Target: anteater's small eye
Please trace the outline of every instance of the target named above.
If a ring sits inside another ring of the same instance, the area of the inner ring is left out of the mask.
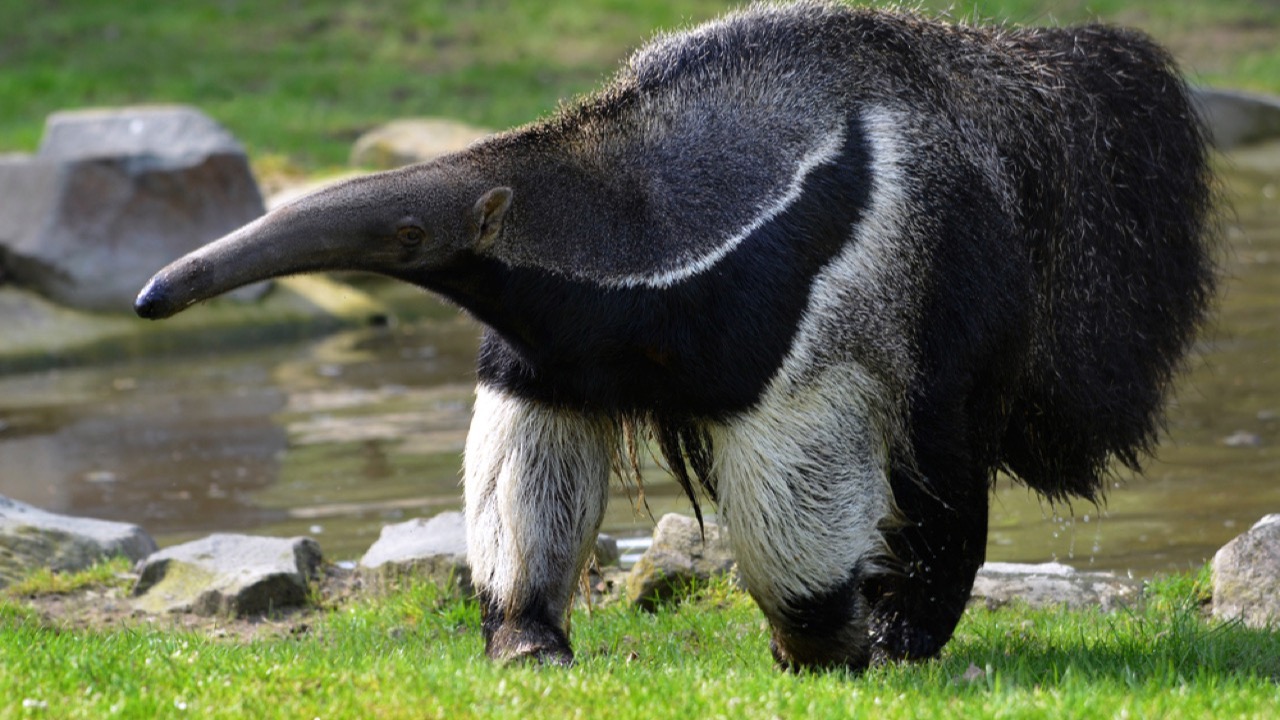
[[[415,226],[402,226],[397,231],[397,237],[401,243],[407,246],[416,245],[424,241],[426,237],[426,232],[421,227]]]

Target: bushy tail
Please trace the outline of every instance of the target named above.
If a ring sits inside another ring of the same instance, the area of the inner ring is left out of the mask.
[[[1172,59],[1141,34],[1100,26],[1031,30],[1028,37],[1062,69],[1063,93],[1054,93],[1076,111],[1056,113],[1040,128],[1023,173],[1024,222],[1034,244],[1041,303],[1037,310],[1037,338],[1024,390],[1013,407],[1003,447],[1004,468],[1053,499],[1072,496],[1096,499],[1113,457],[1134,469],[1156,444],[1164,401],[1175,373],[1205,319],[1215,288],[1213,195],[1205,134]]]

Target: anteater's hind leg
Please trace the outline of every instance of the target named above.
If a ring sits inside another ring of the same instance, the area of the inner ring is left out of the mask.
[[[901,470],[890,475],[896,502],[902,513],[903,524],[885,533],[895,560],[895,571],[871,579],[865,590],[872,607],[870,623],[874,662],[927,659],[936,655],[950,638],[965,609],[977,571],[984,561],[987,537],[990,482],[986,472],[975,471],[969,476],[955,473],[955,467],[931,463],[929,458],[921,458],[917,466],[923,478]],[[952,471],[948,476],[930,472],[940,467]]]
[[[573,658],[564,623],[576,583],[592,549],[604,511],[615,438],[615,425],[605,418],[589,417],[510,396],[482,385],[478,388],[475,410],[466,448],[465,489],[468,546],[473,580],[481,605],[487,656],[504,661],[530,658],[542,663],[569,664]]]

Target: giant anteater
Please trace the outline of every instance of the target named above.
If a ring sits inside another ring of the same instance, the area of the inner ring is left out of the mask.
[[[540,122],[497,135],[433,162],[350,180],[291,203],[162,269],[138,297],[138,314],[155,319],[254,280],[298,272],[363,268],[414,283],[454,301],[484,323],[474,418],[465,451],[465,502],[473,572],[489,656],[565,663],[573,659],[563,619],[602,518],[611,469],[636,439],[652,438],[691,497],[710,496],[727,526],[744,583],[771,623],[773,656],[785,667],[862,667],[873,660],[930,657],[950,638],[984,557],[990,487],[996,471],[1005,471],[1051,499],[1096,498],[1113,460],[1135,467],[1154,443],[1164,397],[1212,297],[1211,190],[1203,133],[1170,56],[1139,33],[1097,25],[1056,29],[952,25],[911,14],[804,2],[758,5],[690,30],[660,37],[636,52],[608,86]]]

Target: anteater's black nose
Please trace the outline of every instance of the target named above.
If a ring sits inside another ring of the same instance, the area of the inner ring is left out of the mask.
[[[148,319],[161,319],[172,315],[173,311],[166,300],[167,293],[162,282],[157,278],[152,278],[135,299],[134,310],[138,316]]]

